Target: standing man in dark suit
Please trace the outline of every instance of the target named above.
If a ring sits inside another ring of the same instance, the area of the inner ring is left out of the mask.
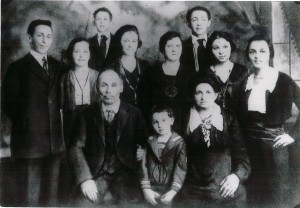
[[[3,85],[2,99],[3,105],[3,110],[12,122],[11,141],[11,149],[12,157],[15,158],[16,166],[20,206],[56,206],[57,196],[59,171],[62,155],[65,149],[62,136],[61,121],[58,98],[60,78],[60,66],[58,62],[47,54],[48,50],[52,43],[52,26],[50,21],[46,20],[35,20],[30,23],[27,31],[31,49],[27,55],[11,64],[8,69]]]
[[[181,62],[188,65],[198,73],[202,73],[205,69],[205,68],[209,66],[209,58],[206,52],[206,45],[208,37],[207,33],[211,22],[211,15],[209,10],[200,6],[198,6],[188,10],[186,17],[188,27],[190,28],[192,33],[191,37],[183,42],[183,50],[181,58]]]
[[[90,67],[99,71],[101,71],[101,70],[106,62],[106,58],[109,51],[113,35],[110,32],[110,27],[112,20],[113,17],[111,11],[104,7],[100,7],[102,8],[97,9],[93,14],[94,19],[93,24],[97,29],[97,31],[98,31],[96,35],[89,39],[91,51],[90,66]]]
[[[77,134],[68,154],[71,168],[75,176],[76,188],[76,193],[74,199],[76,206],[94,206],[98,203],[111,203],[132,202],[136,201],[137,197],[141,197],[141,190],[139,186],[137,172],[137,161],[142,159],[143,153],[139,154],[138,146],[144,146],[147,136],[146,125],[139,109],[128,103],[120,101],[120,94],[123,90],[122,78],[113,69],[106,69],[99,77],[99,87],[101,103],[98,104],[91,108],[82,115],[79,121],[79,125]]]

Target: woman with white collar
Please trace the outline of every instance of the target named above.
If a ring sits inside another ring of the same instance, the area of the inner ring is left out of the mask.
[[[219,89],[218,83],[212,78],[206,77],[196,78],[193,86],[194,92],[194,105],[190,108],[182,122],[184,129],[183,135],[185,135],[187,148],[188,169],[182,195],[182,200],[190,206],[202,207],[203,206],[240,207],[246,204],[246,192],[242,184],[243,181],[247,179],[250,173],[250,165],[240,128],[236,118],[221,108],[215,102],[218,95]]]
[[[240,119],[244,132],[246,144],[253,171],[249,179],[247,188],[249,201],[250,204],[266,207],[288,207],[289,172],[289,162],[288,158],[289,154],[287,146],[293,143],[299,133],[299,125],[296,124],[294,129],[288,135],[284,129],[283,125],[287,119],[291,117],[292,103],[295,103],[299,110],[300,104],[300,89],[294,81],[287,75],[274,69],[269,65],[270,59],[274,57],[274,50],[272,44],[263,36],[254,36],[249,41],[246,49],[247,57],[251,62],[254,68],[254,73],[250,75],[240,89],[238,107]],[[298,115],[298,124],[300,120]]]

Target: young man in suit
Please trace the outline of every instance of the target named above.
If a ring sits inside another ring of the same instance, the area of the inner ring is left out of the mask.
[[[48,50],[52,43],[52,38],[53,34],[51,22],[48,20],[34,20],[29,25],[27,33],[31,48],[30,52],[22,58],[10,64],[5,78],[3,84],[2,100],[3,104],[3,110],[12,122],[11,139],[11,152],[16,164],[19,198],[20,202],[19,206],[56,206],[58,185],[59,172],[62,155],[65,150],[62,134],[61,125],[61,119],[59,107],[58,97],[60,78],[60,63],[48,55]]]
[[[207,57],[206,46],[208,35],[207,35],[209,27],[211,23],[211,15],[209,10],[200,6],[198,6],[188,10],[186,17],[188,27],[190,28],[192,33],[191,37],[183,42],[183,50],[181,58],[181,62],[188,65],[198,73],[202,73],[209,64],[209,57]]]
[[[108,54],[113,36],[110,32],[110,27],[112,20],[113,17],[111,11],[104,7],[97,9],[93,14],[94,19],[93,24],[97,30],[97,34],[91,38],[89,39],[91,51],[90,66],[90,67],[99,71],[101,71],[106,61],[107,54]]]
[[[139,187],[137,172],[137,166],[138,160],[142,160],[143,152],[139,151],[138,146],[144,146],[147,136],[147,131],[145,122],[139,109],[130,104],[120,100],[120,95],[123,90],[123,84],[122,79],[119,74],[112,69],[107,69],[99,75],[99,81],[100,103],[92,107],[80,117],[78,131],[76,134],[74,143],[72,144],[68,155],[70,163],[71,171],[74,173],[76,185],[74,198],[75,206],[94,206],[98,203],[108,203],[135,202],[142,193]]]

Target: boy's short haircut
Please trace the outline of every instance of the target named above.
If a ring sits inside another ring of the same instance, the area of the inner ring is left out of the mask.
[[[113,16],[110,10],[105,7],[100,7],[102,8],[98,8],[93,14],[94,19],[98,13],[99,12],[105,12],[109,14],[110,20],[112,20]]]
[[[169,106],[161,104],[162,105],[155,105],[151,110],[151,117],[152,117],[154,113],[159,113],[166,112],[170,118],[174,118],[174,113],[173,111]]]
[[[191,17],[193,12],[196,11],[203,11],[207,13],[208,19],[209,21],[211,18],[211,14],[209,10],[204,7],[200,6],[195,6],[197,7],[194,7],[188,10],[187,15],[186,13],[186,17],[187,23],[191,23]]]
[[[32,37],[34,33],[35,32],[35,28],[40,25],[44,25],[49,26],[52,30],[52,24],[50,20],[46,20],[36,19],[38,20],[33,20],[29,25],[27,30],[27,34],[31,35]]]

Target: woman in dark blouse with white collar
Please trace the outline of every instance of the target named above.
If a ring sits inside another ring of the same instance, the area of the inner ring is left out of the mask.
[[[231,37],[229,33],[221,31],[214,31],[210,37],[207,42],[207,51],[211,59],[212,65],[205,71],[210,75],[216,78],[219,85],[220,89],[216,103],[225,109],[235,112],[234,105],[234,101],[239,84],[243,81],[248,77],[248,71],[246,67],[238,63],[235,63],[230,60],[231,54],[236,50],[236,46]]]
[[[290,207],[289,202],[289,157],[288,146],[294,143],[296,137],[299,137],[299,114],[296,124],[290,133],[286,132],[283,126],[286,120],[291,117],[292,104],[295,103],[299,110],[300,107],[300,89],[294,81],[287,75],[275,69],[269,65],[270,59],[274,57],[274,50],[272,45],[266,37],[262,36],[254,36],[248,42],[246,50],[247,57],[251,62],[254,68],[254,73],[249,76],[242,86],[239,93],[240,98],[237,107],[244,133],[247,147],[252,167],[252,174],[249,179],[247,188],[248,192],[249,203],[253,206],[274,207]]]
[[[153,106],[159,104],[164,104],[169,106],[174,111],[176,119],[180,114],[181,108],[186,106],[188,102],[188,95],[190,83],[195,74],[191,69],[184,65],[180,63],[180,59],[182,52],[182,41],[179,33],[173,31],[169,31],[163,35],[160,39],[159,44],[159,48],[160,52],[164,55],[164,61],[154,65],[150,68],[146,77],[148,81],[145,83],[147,90],[147,97],[145,105],[150,104],[149,110]]]
[[[184,136],[187,148],[187,159],[188,169],[180,200],[188,207],[241,207],[245,206],[246,200],[246,192],[242,183],[247,179],[250,173],[250,164],[244,142],[242,133],[236,118],[228,112],[215,103],[219,90],[218,83],[212,77],[199,77],[194,81],[193,88],[194,104],[188,110],[185,115],[181,120],[183,129],[182,135]]]

